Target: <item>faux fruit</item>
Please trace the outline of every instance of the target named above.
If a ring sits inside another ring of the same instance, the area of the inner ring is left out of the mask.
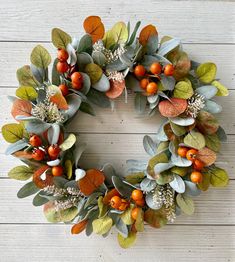
[[[122,201],[121,197],[117,196],[113,196],[110,201],[111,208],[112,206],[114,209],[118,209],[122,203]]]
[[[191,149],[187,151],[186,156],[187,159],[194,162],[196,158],[196,156],[198,152],[199,151],[195,149]]]
[[[74,72],[71,76],[72,86],[74,89],[78,90],[82,88],[83,82],[83,78],[82,74],[78,72]]]
[[[68,64],[66,63],[68,62],[63,62],[59,61],[56,66],[57,71],[62,74],[63,73],[67,72],[69,68]]]
[[[61,166],[56,166],[52,167],[52,175],[55,176],[62,176],[63,174],[63,167]]]
[[[162,65],[161,67],[160,63],[156,62],[152,64],[151,64],[150,68],[150,72],[155,75],[159,75],[160,74],[162,70]]]
[[[41,161],[43,160],[45,156],[45,152],[43,150],[39,149],[35,149],[32,154],[32,157],[34,160]]]
[[[132,191],[131,198],[135,201],[142,200],[143,198],[143,194],[141,190],[136,189]]]
[[[68,52],[64,49],[59,49],[57,55],[58,60],[60,60],[62,62],[68,61],[67,60],[69,56]]]
[[[149,80],[147,78],[143,78],[140,82],[140,86],[142,89],[146,89],[148,84],[149,84]]]
[[[48,149],[48,153],[50,157],[54,159],[57,158],[60,152],[60,149],[58,145],[50,145]]]
[[[67,96],[69,94],[69,90],[68,86],[64,85],[66,84],[61,84],[60,86],[59,84],[59,89],[60,89],[63,95],[63,96]]]
[[[119,192],[115,189],[117,188],[114,188],[112,189],[106,193],[106,194],[103,198],[103,203],[107,205],[109,204],[112,197],[116,196],[120,196]]]
[[[135,220],[137,219],[139,212],[141,212],[141,208],[137,207],[136,207],[132,209],[131,214],[132,219]]]
[[[151,95],[156,94],[158,90],[158,87],[156,83],[155,82],[151,82],[147,85],[146,90],[146,92]]]
[[[187,153],[189,149],[186,147],[179,147],[177,151],[178,155],[181,157],[185,158]]]
[[[204,163],[201,161],[197,159],[196,158],[193,164],[193,168],[198,171],[202,170],[204,166]]]
[[[167,64],[164,68],[164,74],[167,76],[172,76],[174,73],[174,66],[171,64]]]
[[[138,206],[142,207],[146,204],[145,203],[144,197],[143,199],[135,201],[135,204]]]
[[[197,171],[193,171],[190,176],[191,181],[194,183],[201,183],[203,179],[203,177],[202,173]]]
[[[143,77],[145,75],[146,71],[144,67],[145,66],[139,65],[137,65],[134,70],[134,74],[138,77]]]
[[[40,137],[37,135],[32,135],[29,140],[30,145],[34,147],[38,147],[42,145],[42,141]]]
[[[119,207],[118,206],[118,210],[123,211],[125,211],[129,205],[129,202],[127,200],[123,199],[121,199],[121,203]]]

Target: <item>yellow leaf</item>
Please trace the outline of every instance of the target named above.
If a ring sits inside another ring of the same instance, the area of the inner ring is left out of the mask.
[[[131,232],[129,233],[127,238],[125,238],[120,234],[118,234],[118,239],[119,245],[123,248],[128,248],[132,246],[132,244],[133,246],[136,240],[136,233],[132,232]]]
[[[212,83],[212,85],[214,85],[218,90],[216,95],[219,96],[228,96],[229,94],[229,92],[227,88],[218,81],[216,80],[215,79]]]
[[[71,160],[67,159],[65,162],[65,169],[67,176],[68,179],[71,179],[72,175],[72,164]]]
[[[19,124],[13,123],[11,124],[7,124],[3,126],[2,127],[2,133],[3,137],[6,141],[10,143],[14,143],[23,138],[24,132],[23,126]]]

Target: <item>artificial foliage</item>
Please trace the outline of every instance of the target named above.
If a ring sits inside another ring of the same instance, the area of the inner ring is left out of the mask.
[[[13,179],[27,181],[17,194],[20,199],[33,195],[33,206],[44,206],[45,217],[51,222],[64,222],[72,224],[71,234],[78,234],[84,231],[88,237],[93,233],[106,237],[113,226],[118,233],[117,238],[121,247],[127,248],[134,244],[137,233],[143,232],[146,225],[158,228],[173,222],[181,212],[191,216],[196,208],[192,199],[210,187],[226,187],[229,179],[226,171],[215,164],[222,142],[226,141],[226,133],[220,125],[215,115],[222,111],[222,107],[213,99],[217,96],[228,96],[228,91],[216,77],[217,66],[212,62],[200,63],[191,60],[189,55],[185,52],[179,39],[166,36],[159,39],[157,28],[152,25],[148,25],[139,30],[140,22],[131,30],[130,23],[119,22],[107,31],[98,15],[86,18],[83,25],[85,33],[81,38],[74,38],[57,27],[52,30],[52,43],[58,51],[58,55],[53,62],[51,56],[43,46],[37,45],[32,51],[30,58],[31,64],[23,66],[17,70],[17,78],[19,82],[15,97],[8,97],[12,102],[11,114],[17,122],[7,124],[2,127],[2,135],[9,144],[6,155],[12,155],[22,161],[22,165],[12,168],[9,172],[9,177]],[[127,170],[125,174],[120,174],[108,163],[99,168],[84,170],[79,161],[86,147],[84,142],[71,133],[65,132],[65,128],[79,110],[95,117],[95,105],[105,108],[115,106],[115,99],[121,95],[127,100],[128,93],[135,93],[134,107],[137,113],[143,117],[151,117],[159,111],[164,120],[155,137],[156,141],[146,135],[143,139],[144,149],[150,156],[148,161],[127,160]],[[48,71],[48,66],[53,63],[52,75]]]

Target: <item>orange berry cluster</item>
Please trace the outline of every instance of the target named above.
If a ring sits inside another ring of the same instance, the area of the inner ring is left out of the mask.
[[[193,168],[195,170],[191,173],[190,177],[191,181],[195,183],[199,183],[202,182],[203,178],[203,176],[201,172],[198,171],[201,171],[204,167],[204,163],[198,159],[197,160],[197,156],[198,150],[194,149],[190,149],[186,147],[179,147],[177,151],[178,155],[184,158],[186,158],[191,161],[192,161],[193,165]]]
[[[144,66],[142,65],[137,65],[134,69],[134,73],[138,78],[142,78],[140,81],[140,87],[146,91],[147,95],[152,95],[156,94],[158,90],[158,86],[156,82],[152,80],[149,79],[151,78],[155,78],[160,79],[160,74],[163,73],[167,76],[172,76],[174,72],[174,66],[171,64],[167,64],[166,66],[162,67],[162,66],[159,62],[155,62],[151,64],[150,69],[150,73],[152,74],[148,74]]]
[[[110,204],[112,208],[122,211],[124,211],[128,208],[130,203],[125,199],[122,198],[118,195],[114,196],[113,196],[110,201]]]
[[[53,160],[57,159],[60,153],[60,147],[57,145],[50,145],[46,150],[42,145],[42,140],[40,137],[40,136],[34,134],[34,135],[31,136],[29,140],[29,144],[33,147],[32,156],[33,159],[37,161],[49,160]],[[59,165],[57,166],[53,166],[51,172],[53,176],[62,176],[63,174],[63,167]]]

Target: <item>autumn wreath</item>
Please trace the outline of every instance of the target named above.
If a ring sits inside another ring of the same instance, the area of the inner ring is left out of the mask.
[[[209,62],[201,64],[191,60],[183,50],[180,40],[166,36],[159,41],[157,29],[152,25],[145,26],[136,37],[140,22],[136,24],[131,34],[130,23],[117,22],[110,30],[106,31],[100,18],[96,16],[87,17],[83,24],[86,34],[79,39],[74,38],[58,28],[52,29],[52,42],[58,50],[58,55],[53,64],[51,81],[49,80],[48,67],[51,62],[51,57],[46,49],[39,44],[33,49],[30,57],[31,65],[25,65],[17,70],[19,87],[16,91],[16,97],[9,97],[13,104],[11,114],[19,122],[7,124],[2,127],[2,134],[5,140],[10,143],[5,153],[19,158],[25,165],[18,166],[9,171],[9,177],[18,180],[31,180],[18,191],[18,197],[22,198],[35,194],[32,205],[39,206],[44,205],[45,217],[51,222],[69,222],[73,223],[72,234],[78,234],[84,230],[88,236],[93,232],[103,236],[107,236],[113,226],[117,229],[119,244],[125,249],[135,242],[137,232],[144,231],[144,222],[154,227],[158,228],[175,219],[182,212],[192,216],[194,209],[194,203],[191,197],[196,196],[210,187],[222,187],[228,185],[228,176],[225,170],[214,165],[222,142],[226,140],[226,135],[214,115],[223,109],[213,100],[213,96],[228,96],[228,90],[216,78],[216,64]],[[72,134],[65,131],[66,124],[72,120],[78,110],[95,116],[94,104],[104,107],[114,107],[114,99],[123,94],[126,98],[129,92],[135,93],[135,107],[137,112],[143,116],[152,116],[157,110],[165,119],[157,134],[155,143],[148,135],[143,138],[144,148],[151,157],[148,162],[132,160],[127,160],[127,174],[117,174],[111,164],[106,164],[98,169],[83,170],[79,163],[79,159],[85,149],[85,143]]]

